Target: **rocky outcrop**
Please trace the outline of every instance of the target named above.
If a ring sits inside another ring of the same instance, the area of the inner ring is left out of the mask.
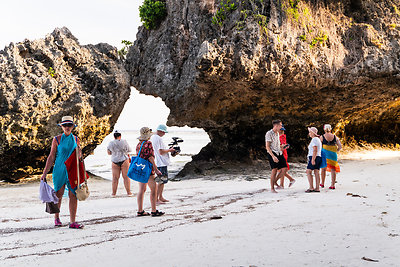
[[[62,132],[57,125],[60,121],[62,116],[72,115],[78,125],[74,132],[81,140],[82,147],[85,155],[91,153],[94,149],[111,131],[130,94],[129,77],[118,57],[116,48],[106,44],[89,45],[81,46],[78,41],[67,28],[57,29],[43,39],[32,41],[26,40],[19,43],[12,43],[0,53],[0,180],[16,180],[25,176],[43,171],[44,164],[50,148],[52,137]]]
[[[307,146],[307,126],[314,125],[321,130],[324,123],[331,123],[340,137],[346,142],[358,142],[400,143],[400,1],[345,0],[305,1],[272,0],[262,1],[230,1],[236,6],[229,10],[221,11],[221,4],[226,0],[167,0],[168,16],[158,29],[150,31],[140,27],[134,46],[128,52],[127,65],[132,85],[142,92],[161,97],[170,109],[169,124],[204,128],[210,136],[211,142],[196,158],[205,160],[214,159],[251,159],[264,155],[264,135],[271,127],[271,119],[282,118],[287,129],[288,139],[292,146],[292,153],[301,153]],[[226,18],[221,22],[221,26],[212,23],[212,17],[223,12]]]

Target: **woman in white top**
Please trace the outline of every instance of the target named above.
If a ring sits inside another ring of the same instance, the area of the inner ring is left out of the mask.
[[[107,149],[108,154],[111,155],[112,167],[112,196],[115,197],[117,192],[118,184],[121,172],[123,177],[124,181],[125,188],[128,196],[132,196],[130,185],[130,180],[127,175],[129,167],[129,158],[128,154],[131,150],[131,149],[126,140],[121,140],[121,133],[116,130],[114,133],[114,137],[115,139],[108,144]]]
[[[307,171],[306,171],[309,183],[309,189],[305,192],[307,193],[316,192],[320,192],[319,188],[320,180],[320,175],[319,171],[321,164],[322,160],[321,155],[322,145],[321,141],[318,137],[318,132],[317,128],[313,127],[310,127],[309,129],[308,127],[309,135],[312,139],[308,147],[308,162]],[[313,182],[313,178],[312,174],[314,171],[315,179],[315,187],[314,189]]]

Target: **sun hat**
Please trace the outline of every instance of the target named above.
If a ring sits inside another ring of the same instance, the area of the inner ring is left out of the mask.
[[[60,126],[67,124],[73,124],[75,128],[76,126],[73,121],[73,117],[71,116],[63,116],[61,121],[62,122],[57,125]]]
[[[161,131],[165,133],[168,133],[167,128],[167,126],[162,124],[161,124],[157,127],[157,131]]]
[[[316,136],[320,136],[318,134],[318,129],[315,127],[308,127],[308,131],[315,134]]]
[[[333,130],[332,129],[332,126],[329,124],[325,124],[324,126],[324,130],[329,131]]]
[[[150,138],[153,134],[151,129],[147,127],[142,127],[140,130],[140,136],[136,139],[142,140],[146,140],[150,139]]]

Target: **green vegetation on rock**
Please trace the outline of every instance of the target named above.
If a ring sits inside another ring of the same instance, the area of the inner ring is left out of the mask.
[[[166,3],[163,1],[148,0],[144,0],[143,5],[139,7],[139,15],[146,29],[154,29],[158,27],[165,18],[167,15]]]
[[[122,40],[121,43],[122,44],[125,46],[119,50],[118,49],[118,53],[121,58],[125,58],[127,54],[129,49],[133,44],[131,41],[126,40]]]

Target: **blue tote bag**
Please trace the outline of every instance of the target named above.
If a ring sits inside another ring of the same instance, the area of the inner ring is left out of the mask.
[[[141,146],[138,154],[136,157],[132,157],[127,176],[133,180],[143,183],[147,183],[151,174],[153,166],[149,161],[139,157],[142,149],[143,145],[146,142],[143,142]]]

